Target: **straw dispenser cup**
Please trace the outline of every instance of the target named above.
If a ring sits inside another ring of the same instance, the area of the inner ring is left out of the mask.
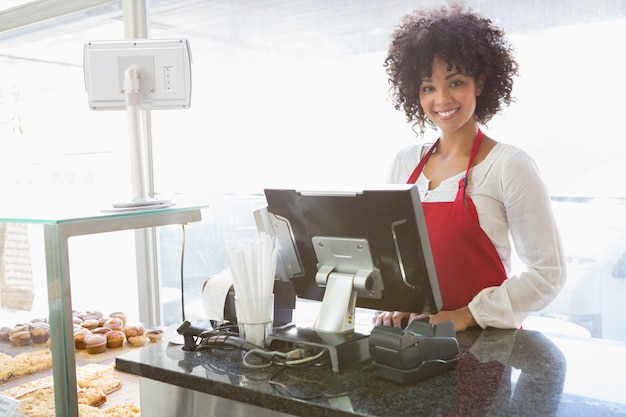
[[[226,250],[231,271],[235,293],[235,307],[240,337],[258,346],[264,346],[265,340],[272,332],[274,309],[274,297],[273,290],[279,246],[277,239],[262,233],[255,240],[235,241],[228,242]]]

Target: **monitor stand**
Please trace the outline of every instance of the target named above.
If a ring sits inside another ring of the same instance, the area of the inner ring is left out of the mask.
[[[369,346],[369,336],[352,331],[343,333],[335,332],[324,332],[308,328],[299,328],[294,325],[290,327],[278,329],[274,329],[273,333],[266,340],[266,347],[272,350],[276,350],[301,348],[313,350],[319,353],[319,349],[326,349],[329,354],[333,371],[338,372],[370,359]]]

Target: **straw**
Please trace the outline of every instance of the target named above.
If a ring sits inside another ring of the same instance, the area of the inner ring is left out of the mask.
[[[249,322],[249,318],[260,322],[270,315],[266,305],[261,305],[260,301],[272,295],[277,263],[278,254],[280,249],[277,239],[262,232],[256,240],[235,240],[227,242],[226,251],[232,275],[236,298],[240,300],[245,300],[245,303],[240,303],[242,319]]]

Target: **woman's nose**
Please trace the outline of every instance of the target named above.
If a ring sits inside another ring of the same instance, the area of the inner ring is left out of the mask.
[[[445,104],[451,101],[451,95],[450,95],[448,90],[446,89],[437,89],[436,95],[435,99],[437,104]]]

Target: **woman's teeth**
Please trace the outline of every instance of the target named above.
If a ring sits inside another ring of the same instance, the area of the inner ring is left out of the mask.
[[[439,115],[443,117],[446,117],[451,115],[457,111],[457,109],[454,109],[449,111],[443,112],[438,112]]]

